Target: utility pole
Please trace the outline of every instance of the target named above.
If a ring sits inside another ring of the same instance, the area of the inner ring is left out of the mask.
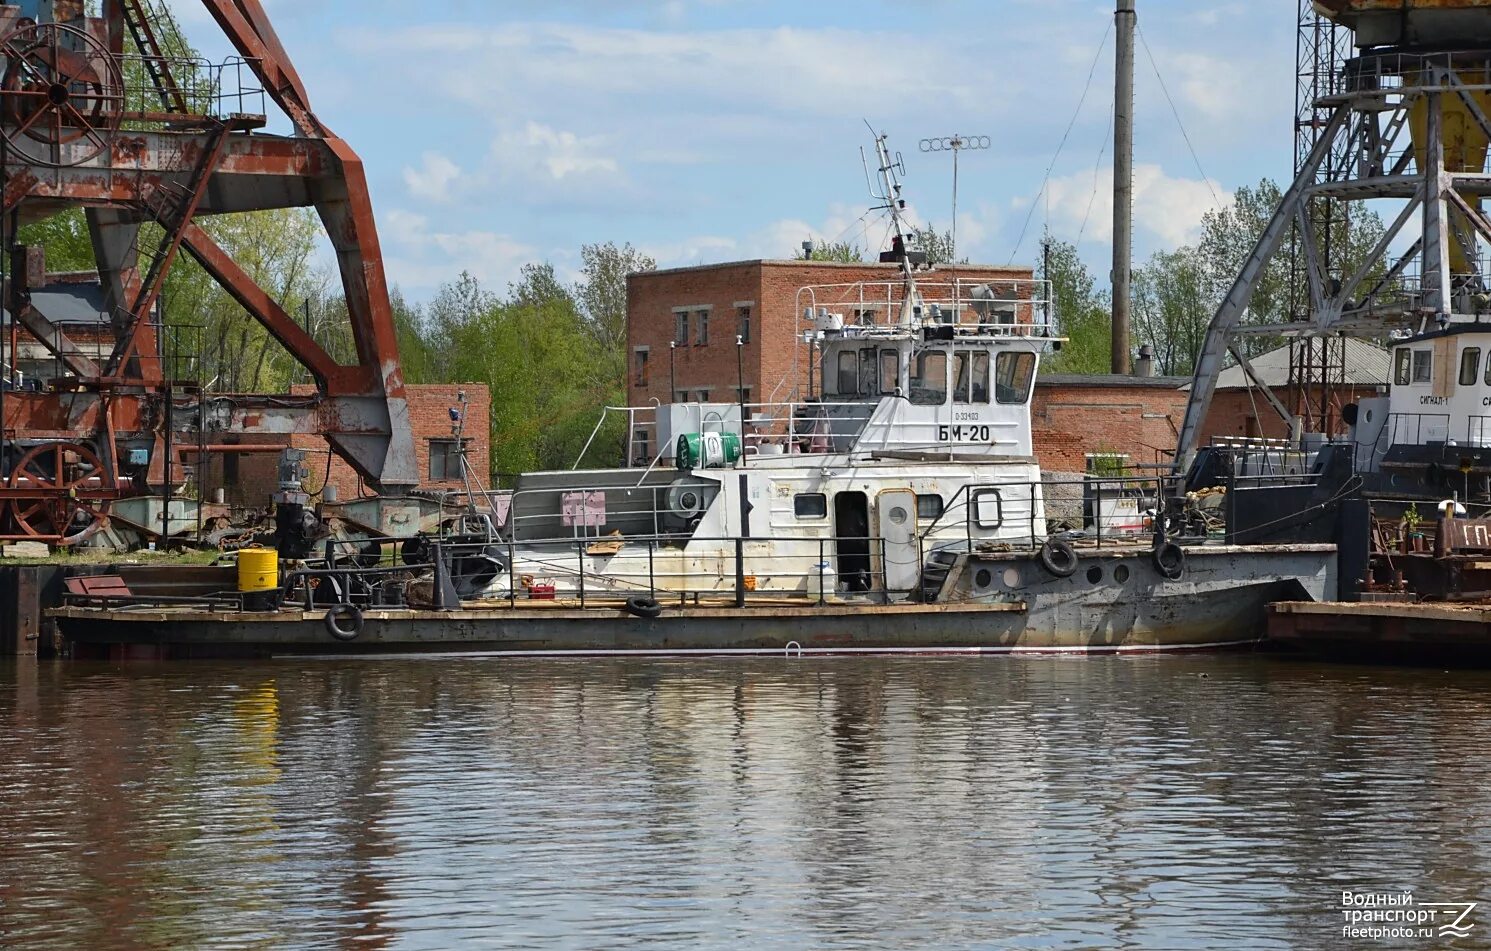
[[[1130,349],[1133,195],[1134,46],[1137,18],[1134,0],[1117,0],[1116,23],[1116,59],[1114,170],[1114,221],[1113,236],[1111,373],[1127,376],[1131,371]]]

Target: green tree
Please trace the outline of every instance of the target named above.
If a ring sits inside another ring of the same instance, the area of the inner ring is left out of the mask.
[[[1137,344],[1149,344],[1154,348],[1156,372],[1161,375],[1191,375],[1214,309],[1205,287],[1205,266],[1199,251],[1191,246],[1175,250],[1156,252],[1142,268],[1136,270],[1133,283],[1133,335]]]
[[[863,263],[866,259],[866,252],[861,246],[848,242],[839,241],[830,243],[812,242],[811,250],[799,251],[795,256],[795,260],[848,263]]]
[[[1108,293],[1097,290],[1096,281],[1082,261],[1075,245],[1055,239],[1048,234],[1041,267],[1038,271],[1040,279],[1050,282],[1056,318],[1062,335],[1068,339],[1061,350],[1048,359],[1047,366],[1052,373],[1103,374],[1110,369],[1111,307]]]
[[[930,222],[927,227],[915,229],[912,236],[912,246],[916,249],[924,251],[927,255],[927,263],[932,266],[951,263],[962,264],[970,263],[966,256],[960,259],[954,260],[955,255],[953,237],[950,230],[938,231]]]

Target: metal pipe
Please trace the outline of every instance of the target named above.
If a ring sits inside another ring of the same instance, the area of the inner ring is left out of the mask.
[[[1117,0],[1116,24],[1117,35],[1114,142],[1114,229],[1113,237],[1111,373],[1127,376],[1131,371],[1130,347],[1133,197],[1134,43],[1137,18],[1134,0]]]

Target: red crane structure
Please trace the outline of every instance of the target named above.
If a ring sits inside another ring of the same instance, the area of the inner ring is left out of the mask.
[[[3,290],[13,365],[0,366],[4,450],[0,460],[0,536],[69,544],[83,540],[105,523],[111,503],[129,495],[167,495],[202,449],[231,452],[220,433],[319,434],[371,485],[393,491],[419,482],[393,318],[363,163],[349,145],[322,123],[259,0],[200,0],[242,59],[211,67],[164,53],[152,0],[102,0],[102,17],[86,16],[83,0],[34,0],[0,5],[0,198],[10,268]],[[183,253],[192,258],[310,373],[318,388],[313,398],[207,394],[199,382],[171,379],[159,306],[164,278]],[[201,217],[288,207],[315,207],[336,255],[358,362],[342,366],[199,225]],[[72,340],[31,293],[45,277],[40,254],[15,244],[16,228],[82,207],[107,307],[114,348],[104,359]],[[16,338],[21,329],[43,345],[63,370],[56,378],[21,385],[13,368]],[[266,134],[265,97],[289,118],[291,135]]]

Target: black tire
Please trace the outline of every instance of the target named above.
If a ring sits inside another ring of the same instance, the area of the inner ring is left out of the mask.
[[[663,610],[661,604],[651,597],[640,596],[629,598],[625,605],[625,611],[637,617],[647,619],[654,619],[659,617]]]
[[[1055,577],[1064,578],[1072,576],[1079,568],[1079,558],[1075,549],[1069,542],[1058,538],[1048,538],[1041,547],[1038,557],[1043,568]]]
[[[346,642],[356,639],[362,630],[364,620],[363,615],[359,608],[349,603],[339,603],[329,608],[323,620],[328,633],[335,639]]]
[[[1163,577],[1169,580],[1178,580],[1184,575],[1186,556],[1184,550],[1177,544],[1173,542],[1167,542],[1156,548],[1152,554],[1152,562],[1157,572]]]

